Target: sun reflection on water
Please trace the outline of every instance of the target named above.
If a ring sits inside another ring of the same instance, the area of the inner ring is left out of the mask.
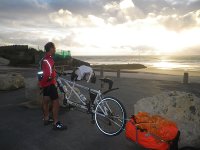
[[[185,68],[186,71],[189,66],[187,65],[175,63],[166,61],[162,60],[164,61],[157,62],[153,64],[153,67],[161,69],[166,69],[170,70],[177,69],[181,69]]]

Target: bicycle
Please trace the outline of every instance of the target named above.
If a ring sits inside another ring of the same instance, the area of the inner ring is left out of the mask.
[[[121,133],[124,129],[126,122],[126,112],[121,102],[117,99],[113,97],[107,96],[104,95],[114,90],[116,90],[119,88],[112,88],[113,82],[113,81],[107,78],[101,79],[100,79],[103,84],[107,84],[109,85],[109,89],[107,91],[103,92],[100,90],[91,89],[88,87],[78,84],[74,81],[69,80],[62,77],[60,76],[64,76],[71,75],[71,73],[57,73],[57,83],[58,87],[63,94],[64,94],[64,98],[63,103],[66,105],[72,106],[80,109],[83,110],[89,114],[91,114],[92,122],[96,124],[99,130],[106,135],[111,136],[115,136]],[[85,90],[85,91],[89,92],[90,98],[88,99],[81,93],[80,93],[79,89]],[[76,102],[72,100],[72,96],[74,93],[75,97],[79,100],[79,103]]]

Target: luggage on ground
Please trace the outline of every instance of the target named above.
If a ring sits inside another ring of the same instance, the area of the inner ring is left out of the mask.
[[[131,117],[130,121],[127,122],[126,127],[126,137],[132,141],[137,143],[143,147],[145,148],[157,150],[168,150],[173,142],[174,138],[175,140],[176,138],[179,133],[178,129],[175,123],[174,122],[162,117],[158,115],[151,115],[145,112],[140,112],[136,115]]]

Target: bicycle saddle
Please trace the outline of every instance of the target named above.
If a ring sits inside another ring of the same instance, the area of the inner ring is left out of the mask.
[[[109,85],[109,89],[112,89],[113,83],[113,81],[109,78],[100,78],[99,80],[105,83],[108,83]]]

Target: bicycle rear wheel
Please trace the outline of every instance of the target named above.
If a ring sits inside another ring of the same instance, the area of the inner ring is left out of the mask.
[[[98,103],[96,108],[95,111],[95,120],[96,124],[100,131],[107,135],[112,136],[114,136],[120,134],[123,130],[126,122],[125,117],[126,119],[126,112],[123,106],[120,101],[115,98],[111,97],[105,97]]]

